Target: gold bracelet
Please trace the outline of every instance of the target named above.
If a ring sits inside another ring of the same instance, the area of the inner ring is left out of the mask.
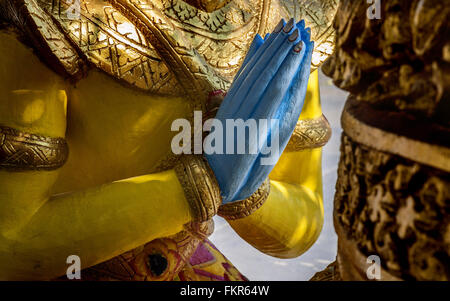
[[[308,149],[312,149],[324,146],[329,140],[331,136],[331,128],[329,123],[323,114],[320,118],[313,119],[299,120],[297,124],[289,142],[285,150],[287,152],[294,152],[303,150]]]
[[[226,204],[219,207],[218,215],[228,220],[233,220],[240,219],[246,217],[250,215],[262,206],[268,197],[270,192],[270,180],[267,178],[256,192],[254,193],[247,199]]]
[[[54,170],[63,166],[68,158],[68,146],[64,138],[52,138],[24,132],[8,127],[0,125],[0,169],[5,169],[9,171],[49,170]]]
[[[187,155],[181,157],[179,162],[175,167],[175,171],[184,191],[186,197],[193,211],[195,221],[203,222],[211,219],[217,212],[222,200],[219,187],[213,172],[210,168],[206,160],[201,156]]]

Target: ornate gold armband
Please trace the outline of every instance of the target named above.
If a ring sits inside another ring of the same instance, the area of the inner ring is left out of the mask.
[[[323,115],[318,118],[314,119],[307,119],[298,121],[294,131],[290,140],[286,147],[285,151],[289,152],[293,152],[307,149],[311,149],[321,147],[325,145],[329,140],[331,136],[331,128],[327,120],[324,115]]]
[[[268,197],[270,192],[270,180],[267,178],[256,192],[254,193],[247,199],[226,204],[219,207],[218,215],[228,220],[233,220],[240,219],[246,217],[250,215],[262,206]]]
[[[68,156],[68,147],[64,138],[51,138],[23,132],[12,128],[0,125],[0,169],[5,169],[15,171],[40,170],[53,170],[62,167],[66,161]]]
[[[180,157],[179,163],[175,167],[175,171],[182,186],[186,197],[194,213],[195,221],[203,222],[211,219],[217,212],[222,200],[219,187],[213,172],[206,161],[202,156],[188,155]]]

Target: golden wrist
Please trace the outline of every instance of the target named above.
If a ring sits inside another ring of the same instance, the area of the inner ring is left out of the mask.
[[[228,220],[233,220],[240,219],[246,217],[250,215],[255,211],[262,206],[268,197],[270,192],[270,180],[267,178],[256,192],[254,193],[247,199],[226,204],[219,207],[218,215]]]
[[[190,205],[193,212],[195,221],[203,222],[211,219],[217,212],[222,200],[219,187],[214,175],[207,162],[202,156],[187,155],[181,157],[179,162],[175,167],[175,171],[184,191],[185,196]]]

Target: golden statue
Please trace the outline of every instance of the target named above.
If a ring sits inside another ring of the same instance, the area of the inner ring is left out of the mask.
[[[317,71],[311,75],[304,107],[290,142],[267,181],[249,199],[221,206],[218,187],[204,160],[196,156],[176,156],[171,153],[172,121],[179,118],[191,118],[194,109],[209,110],[207,102],[228,89],[255,35],[270,33],[281,18],[305,19],[315,43],[312,64],[315,70],[333,51],[333,21],[337,0],[224,0],[220,1],[202,0],[0,0],[0,79],[0,279],[24,280],[35,279],[54,279],[66,274],[68,255],[79,255],[83,270],[82,279],[159,280],[241,280],[245,279],[206,238],[213,231],[212,218],[217,213],[226,219],[239,236],[264,253],[281,258],[293,258],[305,252],[319,236],[323,220],[321,160],[322,147],[330,137],[330,128],[321,111]]]

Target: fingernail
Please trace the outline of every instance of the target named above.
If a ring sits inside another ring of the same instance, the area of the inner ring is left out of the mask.
[[[294,51],[298,53],[300,53],[303,48],[304,43],[302,42],[304,41],[300,41],[294,48]]]
[[[292,17],[288,22],[284,28],[284,32],[287,33],[292,30],[292,29],[294,25],[294,20]]]
[[[307,27],[309,28],[306,28],[306,30],[310,35],[311,33],[311,28]]]
[[[284,20],[282,19],[275,28],[273,32],[276,33],[280,32],[283,27],[283,22]]]
[[[291,42],[293,42],[298,38],[299,34],[299,30],[298,29],[294,29],[296,30],[289,36],[288,40]]]

